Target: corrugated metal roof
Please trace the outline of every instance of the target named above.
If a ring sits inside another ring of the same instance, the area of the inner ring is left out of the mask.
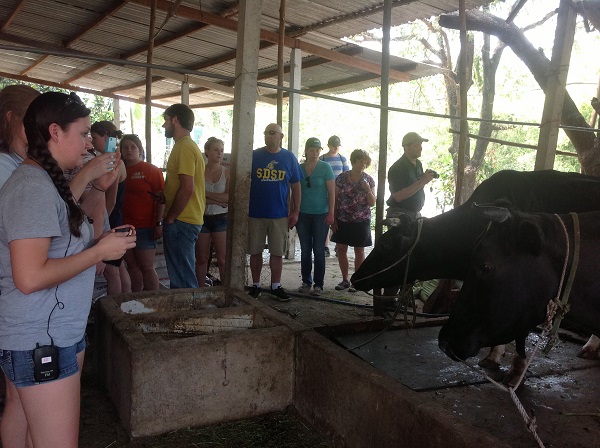
[[[123,96],[142,103],[145,97],[145,68],[118,64],[117,59],[145,63],[151,10],[149,0],[2,0],[0,7],[0,76],[89,91],[110,96]],[[156,30],[153,64],[169,67],[197,71],[190,78],[190,104],[199,107],[233,101],[231,90],[235,73],[235,57],[238,2],[230,0],[157,0]],[[285,16],[287,36],[297,38],[298,42],[317,46],[313,54],[303,49],[302,89],[312,91],[339,93],[379,85],[379,75],[364,67],[362,61],[380,64],[381,55],[376,52],[344,43],[341,38],[383,26],[383,0],[287,0]],[[393,0],[392,26],[457,10],[458,2],[451,0]],[[180,74],[161,71],[153,83],[152,96],[155,104],[168,105],[180,101]],[[277,38],[263,42],[258,61],[260,83],[277,84]],[[392,56],[390,66],[414,79],[440,72],[434,67]],[[276,37],[279,25],[280,0],[262,0],[261,28]],[[471,9],[489,2],[485,0],[466,0],[466,8]],[[342,61],[328,50],[353,57],[350,61]],[[284,64],[288,65],[291,47],[284,49]],[[263,86],[261,93],[274,95],[275,91],[267,92]],[[285,86],[289,82],[286,69]],[[16,48],[25,48],[32,51],[21,51]]]

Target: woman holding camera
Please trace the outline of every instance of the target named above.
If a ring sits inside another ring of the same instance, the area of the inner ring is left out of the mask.
[[[91,304],[95,263],[103,260],[119,258],[135,244],[135,236],[110,232],[93,245],[93,230],[72,194],[62,171],[82,165],[89,141],[89,111],[76,94],[48,92],[34,99],[23,118],[28,145],[28,157],[13,173],[0,193],[0,350],[0,365],[7,380],[7,398],[0,426],[3,448],[23,447],[74,448],[78,446],[80,391],[80,378],[85,346],[85,329]]]
[[[95,228],[97,236],[110,228],[114,228],[123,224],[123,204],[127,174],[124,164],[119,164],[117,180],[106,189],[104,206],[108,215],[108,222],[102,227],[97,226],[105,221],[104,210],[101,206],[97,209],[92,217],[97,224]],[[91,135],[93,148],[96,154],[116,153],[117,148],[117,140],[121,138],[123,134],[117,128],[115,124],[109,121],[100,121],[92,124],[90,131]],[[101,263],[97,268],[97,274],[103,274],[107,282],[107,294],[114,294],[131,292],[131,281],[125,264],[103,266]]]

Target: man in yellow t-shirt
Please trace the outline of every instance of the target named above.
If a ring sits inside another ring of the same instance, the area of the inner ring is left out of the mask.
[[[163,239],[165,256],[171,289],[184,288],[195,288],[199,287],[195,272],[195,244],[202,226],[206,201],[204,176],[205,164],[203,156],[197,145],[190,136],[194,121],[193,111],[185,104],[174,104],[163,112],[165,135],[173,138],[175,142],[167,163],[166,178],[164,193],[165,206]]]

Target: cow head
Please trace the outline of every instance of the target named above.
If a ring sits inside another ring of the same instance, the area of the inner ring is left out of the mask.
[[[439,336],[439,346],[452,360],[464,359],[476,355],[481,347],[498,345],[525,338],[529,331],[544,320],[547,302],[556,294],[562,262],[560,253],[565,248],[555,237],[549,237],[548,229],[556,229],[556,222],[551,215],[529,215],[509,212],[495,209],[491,214],[485,210],[486,216],[493,219],[488,230],[474,249],[470,270],[448,320],[441,329]]]
[[[381,235],[370,254],[365,259],[358,270],[351,276],[351,282],[356,289],[366,291],[379,287],[381,288],[399,285],[402,281],[406,267],[406,256],[416,237],[416,219],[394,218],[393,222],[386,220],[384,224],[389,226],[389,230]]]

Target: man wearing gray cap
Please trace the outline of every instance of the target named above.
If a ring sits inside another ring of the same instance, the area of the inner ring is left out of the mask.
[[[435,171],[431,170],[424,171],[420,159],[422,148],[422,142],[429,141],[415,132],[409,132],[403,137],[402,144],[404,151],[402,157],[391,166],[388,172],[388,182],[391,195],[387,202],[389,207],[387,217],[396,217],[400,214],[406,214],[412,217],[417,217],[424,204],[425,198],[424,188],[433,178],[440,177]]]

